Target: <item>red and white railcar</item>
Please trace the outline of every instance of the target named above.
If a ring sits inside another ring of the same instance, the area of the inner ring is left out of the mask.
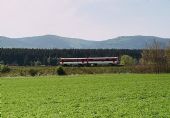
[[[113,65],[117,65],[119,63],[118,58],[119,57],[91,57],[87,58],[60,58],[60,65],[108,65],[106,64]]]

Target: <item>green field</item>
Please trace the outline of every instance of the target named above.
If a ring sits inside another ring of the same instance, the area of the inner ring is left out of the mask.
[[[116,117],[143,118],[151,117],[152,118],[170,118],[170,74],[162,74],[158,75],[148,74],[106,74],[104,75],[84,75],[64,76],[34,77],[36,78],[30,77],[2,78],[0,79],[1,85],[1,113],[3,118],[112,118]]]

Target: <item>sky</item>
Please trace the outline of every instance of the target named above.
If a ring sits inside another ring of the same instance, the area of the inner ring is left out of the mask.
[[[0,36],[15,37],[23,37],[43,35],[51,34],[66,37],[79,38],[91,40],[102,40],[114,38],[120,36],[144,35],[164,37],[170,37],[170,0],[0,0]]]

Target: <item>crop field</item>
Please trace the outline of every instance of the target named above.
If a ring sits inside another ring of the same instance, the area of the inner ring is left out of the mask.
[[[104,74],[102,75],[85,75],[63,76],[32,77],[0,78],[1,96],[0,95],[1,100],[0,105],[1,115],[0,117],[7,118],[111,118],[118,117],[141,118],[170,118],[170,74],[162,74],[158,75],[152,74]]]

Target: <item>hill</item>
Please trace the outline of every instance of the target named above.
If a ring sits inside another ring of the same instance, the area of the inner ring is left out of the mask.
[[[52,35],[45,35],[43,36],[28,37],[20,38],[16,38],[0,37],[0,47],[7,48],[51,48],[49,49],[54,48],[65,49],[63,48],[69,49],[73,48],[82,49],[106,49],[106,48],[110,49],[114,48],[119,49],[140,49],[145,48],[146,44],[152,43],[154,39],[155,40],[159,41],[162,47],[166,47],[166,45],[170,42],[170,38],[163,38],[151,36],[123,36],[111,39],[100,41],[94,41],[79,39],[75,38],[71,38],[63,37]]]

